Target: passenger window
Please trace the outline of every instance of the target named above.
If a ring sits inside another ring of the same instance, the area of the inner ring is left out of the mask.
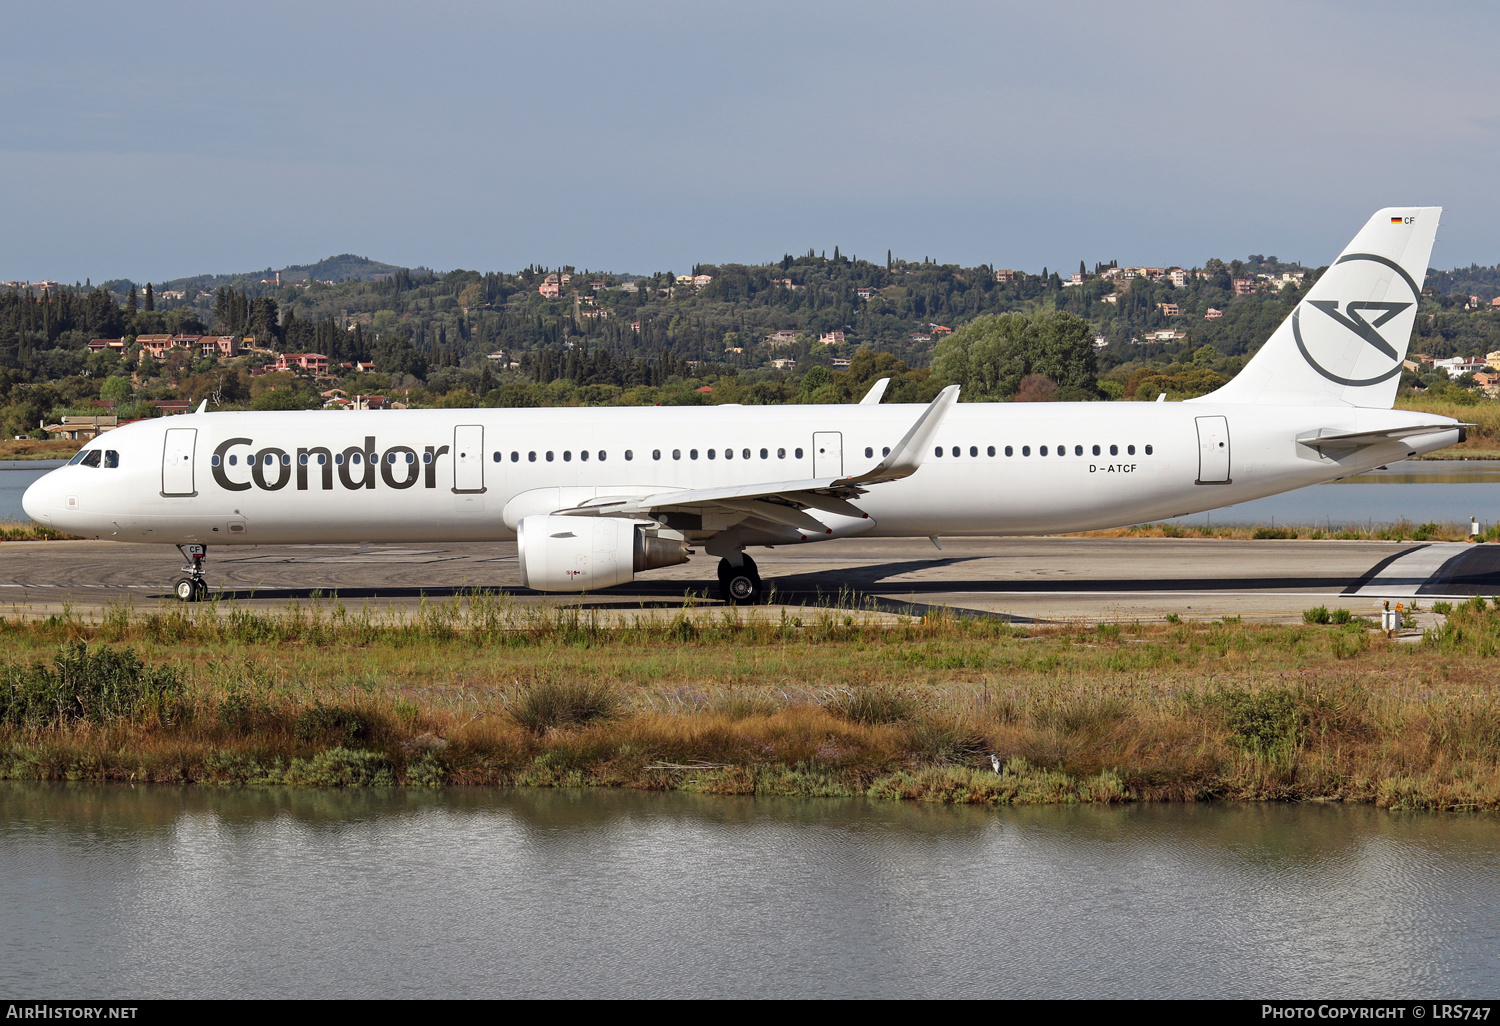
[[[291,462],[290,455],[283,453],[280,458],[280,461],[283,466],[289,466]]]
[[[1029,446],[1023,446],[1021,451],[1023,457],[1028,457],[1032,454]]]
[[[777,459],[784,459],[786,455],[786,450],[783,448],[778,448],[777,453]]]
[[[1004,450],[1004,454],[1009,457],[1013,456],[1013,446],[1006,446]]]
[[[415,464],[416,460],[415,453],[410,451],[405,453],[405,462],[409,465]]]
[[[1066,445],[1059,445],[1056,450],[1056,454],[1060,457],[1066,456],[1067,452]]]
[[[934,455],[937,457],[942,457],[943,453],[943,448],[940,446],[936,446],[934,449]]]
[[[605,461],[607,457],[607,452],[602,450],[597,452],[597,457],[599,461]]]
[[[760,449],[760,458],[764,460],[769,458],[769,451],[765,448]]]
[[[309,462],[309,456],[306,452],[299,454],[299,464],[303,466],[307,466]],[[215,458],[214,465],[217,465],[217,458]]]
[[[1048,455],[1048,447],[1044,445],[1039,447],[1039,455],[1044,457]]]
[[[624,457],[626,461],[633,461],[633,451],[628,449],[624,453]],[[601,458],[603,458],[603,453],[601,453]]]
[[[350,455],[350,458],[352,463],[356,465],[360,464],[362,457],[360,453],[356,452]]]
[[[214,454],[211,458],[211,466],[218,467],[221,465],[221,458],[218,454]]]
[[[320,453],[317,460],[319,466],[326,465],[327,459],[327,455]],[[430,462],[430,457],[428,461]]]
[[[498,463],[502,461],[502,453],[498,451],[494,451],[492,458],[493,462]]]
[[[424,464],[431,464],[433,461],[433,454],[430,452],[424,452],[422,459]],[[320,463],[321,461],[321,455],[320,457]]]
[[[1118,446],[1112,444],[1109,448],[1109,452],[1111,456],[1118,455]]]
[[[672,452],[672,460],[681,460],[681,451],[674,449]]]
[[[1092,446],[1092,454],[1095,456],[1099,456],[1101,453],[1101,449],[1099,445],[1096,444]]]
[[[514,463],[519,461],[519,451],[512,451],[510,455],[510,460]]]
[[[988,446],[987,453],[988,457],[992,457],[996,456],[996,447],[992,445]]]
[[[1083,447],[1080,445],[1075,445],[1074,450],[1075,455],[1079,456],[1083,455]]]
[[[1127,446],[1127,454],[1131,455],[1135,455],[1135,446],[1132,444]]]
[[[528,462],[536,462],[537,455],[535,451],[528,451]]]
[[[883,447],[882,452],[882,456],[890,456],[890,447]]]
[[[661,460],[661,450],[653,450],[652,455],[652,460]]]
[[[699,455],[698,449],[691,449],[689,452],[689,458],[692,460],[697,460]]]
[[[335,465],[343,465],[345,460],[344,453],[339,453],[334,456]],[[231,463],[233,463],[234,457],[231,457]]]
[[[113,450],[105,450],[104,454],[103,463],[104,468],[109,469],[119,468],[119,455],[117,451]]]
[[[545,455],[546,462],[554,462],[554,453],[551,451],[547,451]]]
[[[229,455],[229,464],[233,466],[237,465],[238,461],[237,455]]]
[[[961,452],[960,447],[956,446],[952,446],[952,456],[956,457],[960,456]]]
[[[803,449],[799,447],[794,450],[794,454],[795,458],[799,459],[803,458],[804,454]]]
[[[865,447],[865,458],[873,458],[873,447]]]
[[[579,455],[581,461],[587,461],[589,458],[589,452],[586,450],[582,450]],[[565,456],[566,459],[566,453]]]
[[[978,450],[977,446],[970,446],[970,457],[978,457]]]
[[[741,454],[742,458],[747,460],[751,458],[751,450],[747,449],[743,449]]]
[[[1153,455],[1153,447],[1151,444],[1147,444],[1144,448],[1144,453],[1147,455]]]
[[[564,451],[563,456],[563,460],[566,462],[570,462],[572,459],[572,455],[571,451]]]

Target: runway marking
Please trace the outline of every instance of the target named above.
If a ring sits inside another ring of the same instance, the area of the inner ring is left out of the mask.
[[[1372,578],[1366,581],[1351,594],[1356,597],[1401,597],[1414,596],[1451,560],[1469,550],[1468,542],[1438,542],[1423,545],[1404,554],[1379,567]]]

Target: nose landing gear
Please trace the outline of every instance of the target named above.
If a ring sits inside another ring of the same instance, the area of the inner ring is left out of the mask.
[[[762,597],[762,584],[755,561],[748,556],[742,556],[742,565],[734,566],[728,558],[721,559],[718,568],[718,574],[721,598],[726,604],[737,605],[747,605],[758,604]]]
[[[204,563],[206,556],[206,546],[195,544],[177,546],[187,563],[181,570],[189,576],[179,579],[174,586],[174,593],[179,600],[185,602],[201,601],[207,597],[208,587],[205,578]]]

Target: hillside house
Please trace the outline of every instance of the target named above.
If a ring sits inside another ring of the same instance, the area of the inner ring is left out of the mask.
[[[313,353],[279,353],[273,369],[278,372],[301,371],[311,372],[315,375],[327,375],[329,363],[327,356]]]
[[[845,333],[842,331],[832,331],[821,334],[819,340],[822,345],[842,345],[845,341]]]
[[[798,334],[795,330],[789,329],[783,329],[764,337],[766,344],[773,348],[788,346],[795,343]]]
[[[1254,293],[1256,286],[1256,281],[1253,279],[1241,278],[1232,279],[1232,286],[1233,292],[1237,295],[1248,295]]]
[[[1175,317],[1180,315],[1179,305],[1175,303],[1161,302],[1156,304],[1158,309],[1164,316]]]
[[[1221,310],[1214,308],[1209,308],[1204,315],[1205,319],[1211,320],[1220,318],[1224,315]]]
[[[1002,269],[995,272],[995,281],[998,283],[1008,283],[1017,281],[1017,271],[1009,269]]]
[[[1179,288],[1187,287],[1188,281],[1188,272],[1181,268],[1172,268],[1168,273],[1169,279],[1174,287]]]

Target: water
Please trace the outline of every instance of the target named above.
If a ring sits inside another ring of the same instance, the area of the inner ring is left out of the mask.
[[[0,521],[29,521],[22,507],[22,497],[27,488],[49,470],[66,464],[67,460],[24,460],[18,461],[0,460]]]
[[[1474,515],[1487,524],[1500,518],[1500,461],[1407,461],[1342,482],[1322,485],[1175,519],[1169,522],[1197,525],[1208,523],[1265,525],[1273,523],[1330,527],[1333,531],[1350,524],[1388,524],[1404,517],[1414,522],[1461,523]],[[26,486],[63,461],[0,461],[0,521],[26,521],[20,502]]]
[[[828,800],[766,800],[636,792],[460,790],[425,792],[141,788],[0,783],[0,990],[19,999],[49,995],[158,997],[1049,996],[1475,996],[1494,991],[1500,952],[1500,817],[1419,815],[1329,805],[994,809]]]

